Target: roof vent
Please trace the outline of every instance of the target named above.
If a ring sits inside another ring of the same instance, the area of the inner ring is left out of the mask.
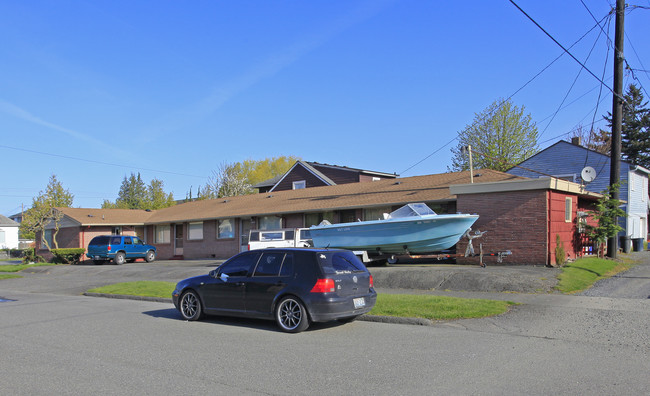
[[[231,201],[227,199],[223,201],[221,202],[223,203],[227,203]]]
[[[90,214],[86,215],[89,217],[94,217],[94,215]]]
[[[403,183],[400,181],[397,181],[393,184],[395,185],[399,185]]]
[[[273,196],[274,195],[269,195],[265,198],[272,198]]]

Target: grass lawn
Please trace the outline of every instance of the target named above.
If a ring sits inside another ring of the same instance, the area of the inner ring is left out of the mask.
[[[170,298],[176,283],[159,281],[137,281],[135,282],[124,282],[88,290],[88,292],[97,293],[113,294],[139,296],[154,297]]]
[[[575,293],[586,289],[592,286],[597,280],[608,277],[631,268],[634,264],[630,262],[604,259],[593,257],[579,259],[569,264],[562,268],[562,272],[558,277],[559,281],[556,289],[564,293]]]
[[[55,265],[57,264],[49,263],[35,263],[34,264],[30,264],[8,265],[0,265],[0,272],[17,272],[23,270],[27,268],[39,266],[48,266]]]
[[[468,299],[438,296],[420,295],[402,295],[380,294],[376,305],[370,314],[384,316],[417,317],[435,320],[442,319],[474,318],[497,315],[506,312],[512,302],[477,299]],[[150,281],[141,281],[137,282],[128,282],[115,284],[88,290],[88,292],[126,295],[169,298],[176,284],[170,282]]]
[[[369,314],[373,315],[423,318],[433,320],[442,320],[468,318],[475,318],[498,315],[506,312],[510,306],[515,303],[505,301],[478,299],[471,299],[442,296],[397,294],[379,294],[376,305]]]
[[[0,273],[0,280],[3,279],[19,278],[23,278],[22,277],[21,275],[14,274]]]

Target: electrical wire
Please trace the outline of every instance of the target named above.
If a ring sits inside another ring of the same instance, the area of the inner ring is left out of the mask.
[[[138,170],[177,175],[191,177],[207,179],[209,177],[181,173],[147,168],[127,166],[127,165],[112,163],[81,158],[56,154],[21,148],[13,147],[5,145],[0,144],[0,148],[4,148],[14,150],[55,157],[92,163],[98,164]]]
[[[613,89],[606,85],[604,81],[603,81],[581,62],[549,33],[530,16],[513,0],[508,0],[518,9],[543,32],[554,42],[563,49],[566,53],[586,70],[590,74],[596,79],[604,86],[610,90],[615,96],[619,96],[624,102],[624,98],[620,97]]]
[[[483,121],[493,114],[510,99],[516,95],[549,68],[565,54],[565,52],[561,52],[557,57],[552,60],[549,64],[544,67],[524,84],[513,93],[497,105],[492,112],[486,113],[484,117],[479,120],[474,121],[471,126],[475,125]],[[458,139],[458,135],[455,138],[443,146],[408,168],[400,173],[400,174],[404,175],[404,173],[418,165],[454,141]],[[568,49],[571,49],[581,41],[598,26],[598,23],[593,26],[584,34],[573,43],[571,45]],[[566,106],[564,108],[573,103],[591,91],[587,92]],[[608,18],[609,14],[600,20],[600,22]],[[542,122],[552,116],[549,116],[539,122]]]

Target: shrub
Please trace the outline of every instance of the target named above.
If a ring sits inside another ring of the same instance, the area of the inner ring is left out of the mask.
[[[53,249],[50,251],[54,254],[53,263],[74,264],[78,264],[81,257],[85,252],[85,248],[63,248],[61,249]]]
[[[564,246],[559,234],[556,234],[555,260],[558,267],[563,267],[566,263],[566,254]]]
[[[24,250],[23,263],[27,264],[30,263],[38,263],[45,262],[44,257],[40,256],[35,253],[35,248],[28,248]]]

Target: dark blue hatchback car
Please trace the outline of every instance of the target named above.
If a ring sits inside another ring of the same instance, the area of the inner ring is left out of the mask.
[[[205,314],[274,319],[282,331],[299,332],[307,329],[311,322],[322,322],[334,320],[350,321],[372,309],[376,301],[376,294],[371,276],[361,261],[350,251],[342,250],[307,248],[255,250],[241,253],[231,258],[209,274],[186,279],[178,283],[172,295],[174,305],[185,320],[198,320]]]

